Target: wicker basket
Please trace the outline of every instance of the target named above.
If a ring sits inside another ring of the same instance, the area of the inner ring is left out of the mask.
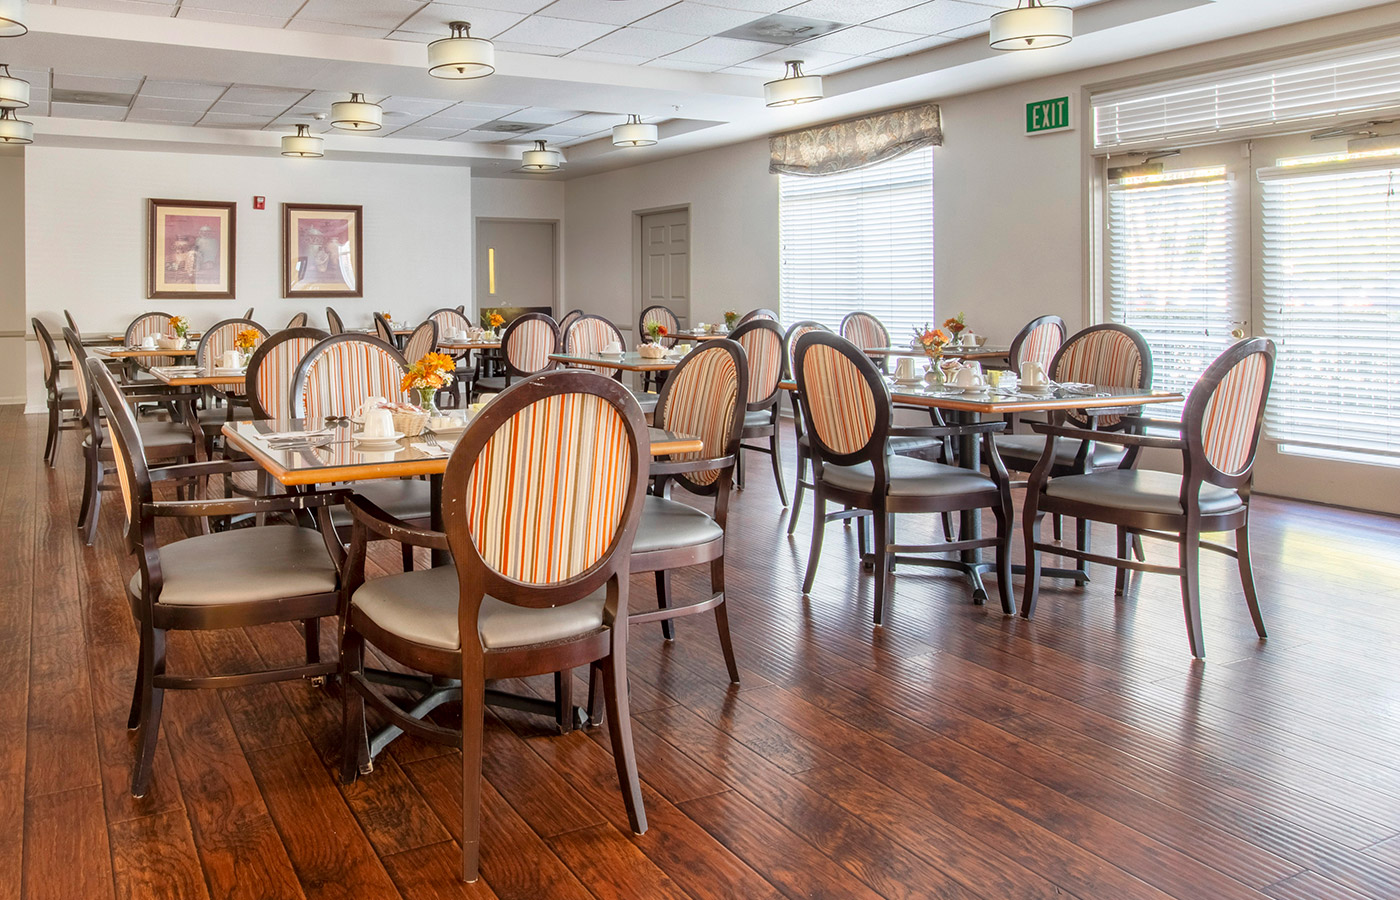
[[[412,410],[394,409],[393,414],[394,430],[410,437],[417,436],[424,432],[430,415],[424,410]]]

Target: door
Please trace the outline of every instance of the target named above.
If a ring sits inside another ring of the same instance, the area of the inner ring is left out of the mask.
[[[634,321],[640,317],[641,310],[652,305],[665,305],[673,311],[683,326],[689,326],[689,210],[681,209],[642,215],[641,220],[641,277],[640,304],[634,312]]]
[[[554,315],[557,296],[557,271],[555,223],[523,220],[479,219],[476,225],[476,305],[478,310],[501,309],[509,322],[522,311],[537,311]]]

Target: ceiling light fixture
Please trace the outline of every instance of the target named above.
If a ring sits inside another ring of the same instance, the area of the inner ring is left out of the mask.
[[[494,58],[494,45],[487,39],[472,37],[469,32],[470,23],[459,21],[449,23],[452,36],[431,42],[428,46],[429,75],[444,79],[463,80],[489,76],[495,71]]]
[[[21,109],[29,106],[30,96],[30,84],[26,81],[11,76],[8,65],[0,63],[0,108]]]
[[[562,163],[562,156],[559,151],[546,149],[546,140],[535,140],[533,149],[524,151],[522,155],[522,170],[532,172],[546,172],[558,170]]]
[[[637,147],[655,145],[658,141],[658,128],[655,124],[642,123],[639,114],[629,114],[627,122],[613,127],[612,132],[612,142],[614,146],[623,147]]]
[[[28,144],[33,142],[33,123],[17,119],[13,108],[0,108],[0,144]]]
[[[324,138],[312,135],[307,124],[296,124],[296,134],[284,135],[281,139],[281,155],[289,157],[304,158],[319,158],[324,156]]]
[[[1070,7],[1041,5],[1041,0],[1018,0],[1018,7],[993,14],[990,18],[990,45],[992,49],[1010,51],[1048,48],[1065,44],[1071,41],[1073,36],[1073,11]]]
[[[26,14],[26,5],[25,0],[0,0],[0,37],[18,37],[27,33],[29,27],[25,24]]]
[[[822,99],[824,95],[821,76],[815,75],[804,75],[802,71],[802,60],[792,60],[785,63],[785,74],[781,79],[769,82],[764,85],[765,102],[768,107],[783,107]]]
[[[352,91],[350,100],[334,102],[331,108],[331,125],[341,129],[365,132],[379,130],[382,126],[383,111],[379,105],[366,102],[362,93]]]

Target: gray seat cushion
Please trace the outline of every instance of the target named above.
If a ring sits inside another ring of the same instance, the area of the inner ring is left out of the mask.
[[[167,605],[195,606],[272,600],[336,591],[337,571],[319,531],[288,525],[239,529],[194,537],[162,546],[159,553],[164,582],[158,602]],[[142,576],[139,568],[129,581],[129,588],[139,596]]]
[[[68,386],[59,388],[58,397],[59,401],[66,404],[70,403],[74,404],[78,402],[78,393],[76,387]]]
[[[649,414],[653,412],[656,406],[659,395],[655,393],[632,390],[633,395],[637,400],[643,412]]]
[[[1185,514],[1180,502],[1181,479],[1179,475],[1151,470],[1113,470],[1105,472],[1058,477],[1049,480],[1045,493],[1052,497],[1116,509],[1179,515]],[[1199,493],[1201,510],[1206,514],[1219,514],[1242,508],[1242,503],[1236,491],[1204,483]]]
[[[764,409],[762,410],[746,411],[743,422],[745,428],[760,426],[768,426],[772,424],[772,410]]]
[[[425,520],[431,516],[431,488],[429,482],[416,480],[390,479],[389,480],[357,482],[351,486],[355,493],[371,501],[393,517],[406,521]],[[331,508],[331,521],[337,528],[350,526],[352,520],[349,511],[343,506],[336,506]]]
[[[994,441],[1000,454],[1005,458],[1034,462],[1040,458],[1044,450],[1047,435],[1033,434],[994,435]],[[1096,468],[1106,468],[1116,466],[1121,462],[1126,454],[1126,447],[1096,442],[1093,447],[1092,466]],[[1058,466],[1072,466],[1083,441],[1066,438],[1057,438],[1054,463]]]
[[[640,520],[633,544],[633,554],[638,553],[700,545],[723,538],[724,533],[714,518],[700,510],[680,502],[649,495],[643,501]]]
[[[193,447],[194,438],[189,424],[150,419],[137,421],[137,425],[142,441],[143,446],[146,451],[171,449],[189,445]],[[103,448],[110,448],[113,437],[109,434],[103,434]],[[90,436],[84,439],[84,446],[89,446]]]
[[[890,483],[888,494],[892,496],[948,496],[997,488],[994,481],[980,472],[910,457],[892,456],[888,460]],[[823,465],[822,481],[831,486],[859,492],[872,492],[874,488],[874,473],[872,463],[867,462],[852,466]]]
[[[367,582],[354,593],[351,603],[383,630],[415,643],[446,650],[460,650],[458,619],[459,592],[456,569],[450,565],[379,578]],[[560,607],[536,609],[516,606],[488,597],[483,598],[478,620],[478,628],[483,647],[493,649],[562,640],[601,628],[606,589],[602,588],[588,597]]]
[[[891,436],[888,441],[890,452],[894,454],[906,453],[941,446],[941,438],[921,436],[909,436]],[[808,435],[804,434],[798,439],[799,445],[805,450],[810,451],[810,441]]]

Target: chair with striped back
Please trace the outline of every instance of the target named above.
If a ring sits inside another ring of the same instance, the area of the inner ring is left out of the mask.
[[[449,331],[467,331],[472,327],[472,323],[460,308],[441,308],[431,313],[427,319],[438,323],[440,336]]]
[[[428,318],[438,324],[439,342],[445,339],[445,335],[450,332],[467,332],[474,324],[466,317],[463,306],[455,308],[442,308],[433,312]],[[464,381],[469,384],[473,376],[473,370],[470,364],[471,350],[456,350],[454,351],[443,351],[457,361],[454,381],[446,390],[453,399],[453,406],[460,405]]]
[[[567,330],[570,325],[578,318],[586,314],[582,309],[574,309],[566,312],[558,321],[558,327],[561,337]]]
[[[373,318],[375,334],[379,339],[392,346],[398,346],[397,336],[394,331],[392,323],[381,313],[375,311]]]
[[[784,332],[775,320],[755,318],[736,327],[729,337],[745,350],[749,373],[746,410],[741,437],[745,439],[766,439],[766,445],[741,444],[740,449],[768,453],[782,506],[789,505],[782,469],[779,439],[780,384],[785,370]],[[736,471],[739,486],[744,487],[743,456],[741,452]]]
[[[420,324],[408,337],[405,341],[403,355],[410,365],[414,363],[429,353],[436,352],[439,336],[439,327],[436,321],[430,319]]]
[[[908,428],[894,426],[891,395],[883,375],[867,355],[849,341],[828,333],[810,332],[797,339],[794,360],[804,425],[811,446],[815,487],[812,543],[803,591],[809,594],[815,579],[826,523],[826,503],[832,501],[849,509],[836,517],[871,516],[874,532],[874,621],[881,625],[897,548],[900,563],[955,569],[967,575],[972,582],[974,603],[986,601],[980,574],[987,564],[942,558],[952,550],[995,548],[998,589],[1004,613],[1012,613],[1010,540],[1011,512],[1010,483],[990,436],[1006,427],[1002,422]],[[984,509],[993,511],[998,525],[997,536],[921,546],[902,544],[895,539],[895,521],[899,513],[948,513]],[[890,453],[889,438],[903,433],[936,438],[974,433],[983,439],[988,473]],[[934,557],[912,554],[941,554]]]
[[[1049,374],[1055,356],[1065,341],[1067,330],[1063,319],[1059,316],[1048,315],[1035,318],[1020,330],[1011,343],[1008,358],[1011,371],[1019,374],[1023,362],[1036,362]]]
[[[203,333],[196,349],[196,364],[207,369],[220,365],[220,360],[225,352],[235,348],[235,339],[240,332],[250,329],[258,332],[260,344],[268,338],[268,332],[261,325],[249,319],[236,318],[219,321]],[[212,388],[213,392],[226,402],[226,419],[232,420],[238,410],[247,410],[249,406],[244,385],[224,388]]]
[[[311,349],[330,336],[325,330],[303,327],[285,329],[271,335],[256,348],[247,367],[244,390],[254,419],[281,419],[292,415],[292,386],[298,366]]]
[[[774,310],[767,308],[755,308],[743,314],[736,322],[736,327],[747,323],[754,320],[767,320],[777,322],[780,318],[778,313]]]
[[[139,347],[147,336],[158,337],[172,332],[170,325],[172,314],[161,312],[149,312],[139,316],[130,323],[125,330],[124,343],[126,347]],[[169,364],[169,357],[153,355],[132,358],[132,363],[144,368]]]
[[[370,397],[381,397],[395,403],[406,399],[400,383],[407,363],[398,349],[376,338],[360,334],[346,333],[326,338],[310,349],[294,371],[291,395],[291,415],[314,424],[328,417],[351,416]]]
[[[342,647],[345,724],[341,776],[346,783],[371,770],[364,709],[366,699],[393,724],[418,737],[462,748],[462,880],[475,882],[478,872],[483,721],[487,680],[560,672],[588,664],[601,669],[615,767],[632,831],[643,834],[647,826],[631,737],[626,664],[629,565],[645,495],[648,466],[642,414],[624,385],[589,372],[562,370],[542,373],[512,385],[472,420],[449,460],[442,491],[443,533],[400,527],[353,498],[348,502],[355,523],[345,572],[347,605]],[[438,726],[381,693],[364,672],[366,642],[379,654],[432,676],[461,680],[461,730]],[[452,551],[453,565],[365,581],[366,544],[384,538]],[[551,494],[541,503],[541,487],[547,483]]]
[[[325,312],[327,320],[328,332],[332,335],[344,333],[346,329],[341,318],[335,310],[331,307],[326,307]]]
[[[598,315],[586,314],[577,317],[561,335],[564,353],[574,355],[592,355],[600,353],[610,343],[617,342],[625,352],[626,342],[619,328],[609,320]],[[586,369],[621,381],[621,371],[613,368],[577,365],[572,367]]]
[[[1054,452],[1047,444],[1028,482],[1023,524],[1027,562],[1023,615],[1029,618],[1036,607],[1043,552],[1114,565],[1119,571],[1114,593],[1122,595],[1128,569],[1179,577],[1191,654],[1205,656],[1199,595],[1199,550],[1211,549],[1236,558],[1245,598],[1258,637],[1266,637],[1250,560],[1249,513],[1253,467],[1274,370],[1275,346],[1264,337],[1239,341],[1221,354],[1207,369],[1188,395],[1180,421],[1125,417],[1120,424],[1139,427],[1128,430],[1085,429],[1038,423],[1031,426],[1042,434],[1078,442],[1086,438],[1136,449],[1158,449],[1180,453],[1180,473],[1122,468],[1053,477]],[[1117,553],[1111,558],[1040,541],[1040,519],[1046,512],[1113,524],[1118,530]],[[1178,565],[1169,567],[1129,558],[1127,538],[1131,535],[1171,541],[1178,545]],[[1202,533],[1235,531],[1235,547],[1201,541]],[[1177,429],[1178,437],[1156,437],[1132,432],[1146,426]]]
[[[291,317],[286,326],[287,329],[300,328],[306,327],[308,322],[308,314],[305,312],[298,312]]]
[[[526,313],[516,318],[506,327],[501,344],[501,350],[504,375],[477,377],[473,389],[478,393],[498,393],[515,381],[556,367],[556,363],[548,358],[560,346],[560,334],[553,319],[544,313]]]
[[[887,329],[879,319],[869,313],[858,311],[846,315],[840,323],[839,334],[861,350],[891,346],[891,340]],[[888,372],[888,359],[882,356],[877,359],[876,364],[880,371]]]
[[[674,335],[680,331],[680,321],[671,309],[663,305],[652,305],[642,310],[638,320],[638,343],[647,338],[647,325],[658,324],[664,328],[667,335]],[[665,379],[665,372],[643,372],[642,377],[642,390],[646,391],[658,387]],[[671,348],[677,343],[676,338],[669,336],[663,336],[658,340],[664,347]]]

